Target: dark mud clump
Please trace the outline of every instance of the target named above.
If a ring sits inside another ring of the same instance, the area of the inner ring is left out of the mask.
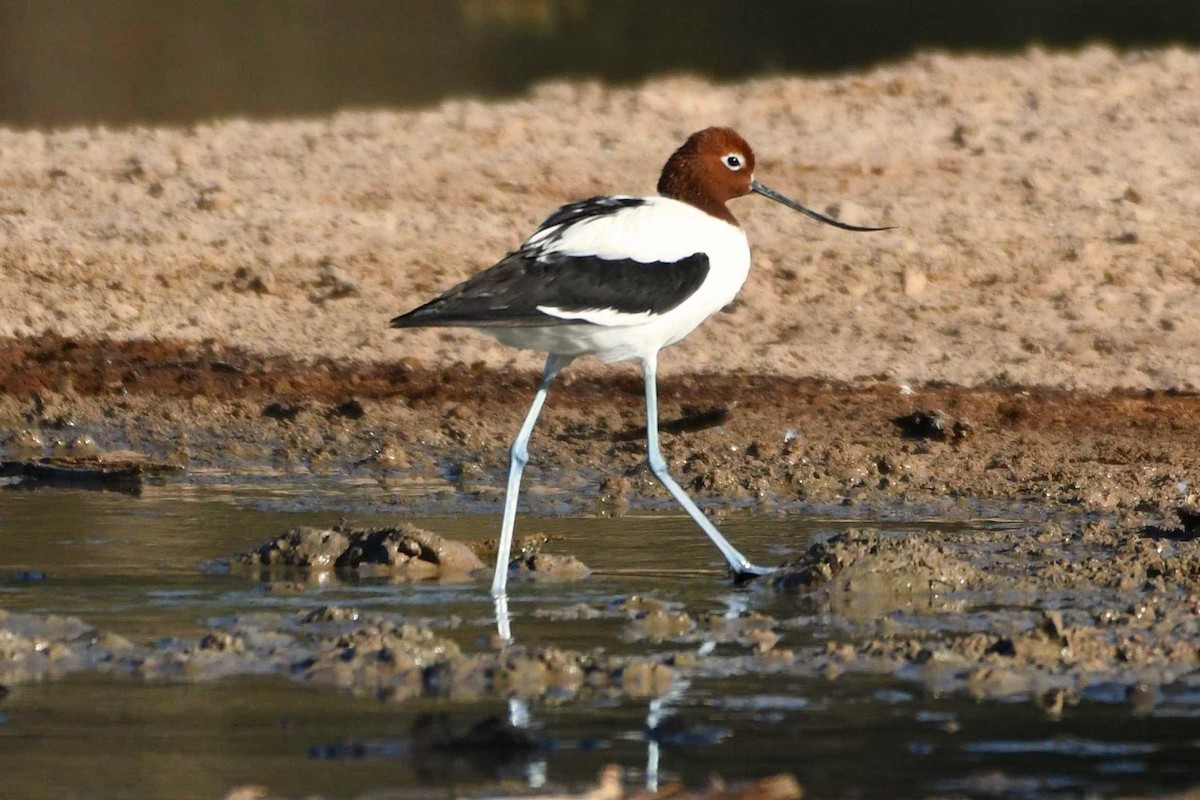
[[[534,554],[514,561],[510,564],[510,578],[551,582],[572,582],[586,579],[591,573],[591,568],[572,555],[541,553]]]
[[[523,581],[568,582],[584,580],[591,575],[592,569],[572,555],[543,552],[544,546],[558,538],[544,534],[527,534],[514,539],[508,566],[510,579]],[[498,539],[490,539],[470,546],[476,554],[493,563],[498,553]]]
[[[101,634],[92,626],[77,618],[9,612],[0,608],[0,685],[10,685],[39,680],[59,678],[75,672],[90,670],[104,670],[106,664],[138,650],[132,642],[116,634]]]
[[[368,577],[386,577],[410,580],[466,581],[486,567],[479,554],[495,557],[495,542],[468,544],[449,539],[406,523],[398,527],[356,529],[344,526],[321,528],[303,526],[292,529],[252,550],[236,555],[232,560],[234,565],[264,570],[263,578],[269,579],[289,570],[299,570],[309,574],[331,572]],[[517,541],[509,567],[510,578],[517,580],[564,582],[583,580],[591,574],[590,568],[573,556],[541,552],[541,548],[549,539],[544,536],[529,536]],[[269,586],[281,588],[277,581]]]
[[[918,535],[891,536],[868,530],[852,530],[811,546],[806,552],[762,579],[779,592],[815,592],[828,605],[849,616],[868,618],[877,613],[912,607],[930,607],[948,594],[980,587],[984,581],[984,573],[949,546]]]
[[[672,603],[657,599],[634,596],[617,603],[615,608],[628,622],[624,635],[625,641],[634,641],[647,640],[651,642],[661,642],[668,639],[678,641],[697,628],[696,621],[683,608],[682,604]]]
[[[265,543],[258,548],[235,556],[234,564],[272,568],[290,568],[310,570],[356,571],[363,575],[383,575],[415,579],[465,580],[485,565],[468,546],[408,524],[397,527],[366,529],[297,527]]]
[[[968,420],[955,418],[939,410],[915,411],[911,413],[894,417],[892,421],[898,427],[905,438],[924,440],[949,441],[960,441],[968,437],[974,428]]]

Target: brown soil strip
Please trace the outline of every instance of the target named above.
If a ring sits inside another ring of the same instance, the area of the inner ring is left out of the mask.
[[[537,374],[494,369],[482,362],[432,367],[414,359],[386,364],[320,359],[311,364],[286,356],[266,356],[230,349],[168,340],[144,341],[80,340],[47,334],[38,337],[0,339],[0,385],[4,394],[26,399],[41,393],[69,392],[84,396],[137,394],[167,397],[206,397],[219,400],[294,397],[324,403],[359,400],[450,401],[479,403],[510,402],[515,394],[534,391]],[[1133,430],[1174,438],[1200,432],[1200,393],[1118,389],[1097,393],[1015,386],[967,387],[934,384],[920,387],[921,404],[950,410],[976,424],[1013,430],[1045,431],[1047,427],[1097,434]],[[693,411],[663,427],[665,432],[687,432],[718,424],[739,412],[784,408],[837,406],[846,417],[871,407],[871,416],[901,414],[914,407],[914,399],[890,385],[738,373],[665,376],[660,380],[660,396],[669,401],[718,406],[735,400],[737,411],[722,407]],[[623,371],[618,374],[588,374],[563,380],[553,388],[555,396],[596,406],[615,402],[623,406],[643,396],[640,376]],[[613,438],[634,438],[623,431]]]
[[[1200,440],[1200,396],[1180,392],[1115,390],[1097,394],[1010,386],[917,386],[910,394],[885,383],[845,383],[802,378],[737,374],[666,376],[661,389],[665,431],[688,429],[695,409],[724,408],[721,425],[666,438],[665,446],[677,472],[701,495],[729,500],[815,501],[924,500],[936,497],[1021,499],[1084,508],[1137,510],[1170,516],[1175,507],[1193,502],[1200,479],[1193,445]],[[381,466],[413,469],[471,463],[462,476],[477,482],[504,465],[507,446],[533,391],[535,374],[496,369],[482,363],[434,366],[414,360],[397,363],[309,361],[172,341],[122,342],[45,336],[0,340],[0,429],[59,429],[64,418],[85,429],[117,428],[127,444],[160,453],[189,433],[186,458],[230,464],[272,453],[337,468],[386,454]],[[597,487],[575,480],[581,495],[623,501],[629,493],[659,494],[640,467],[643,446],[629,435],[644,424],[640,375],[626,366],[561,379],[534,438],[535,461],[561,474],[602,474]],[[953,436],[913,435],[896,418],[937,410]],[[259,449],[227,448],[230,440],[255,443]]]

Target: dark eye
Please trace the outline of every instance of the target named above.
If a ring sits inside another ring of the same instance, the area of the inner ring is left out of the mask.
[[[722,160],[725,165],[730,169],[736,171],[742,167],[742,161],[739,155],[733,154],[725,155]]]

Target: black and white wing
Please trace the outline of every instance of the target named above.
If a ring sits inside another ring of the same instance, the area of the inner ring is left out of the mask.
[[[656,198],[602,196],[564,206],[548,217],[523,245],[498,263],[438,296],[434,300],[392,320],[392,327],[451,326],[540,326],[570,324],[623,325],[669,312],[697,291],[709,273],[709,256],[702,252],[684,253],[679,235],[666,242],[654,242],[655,235],[674,236],[661,225],[661,213],[653,213]]]

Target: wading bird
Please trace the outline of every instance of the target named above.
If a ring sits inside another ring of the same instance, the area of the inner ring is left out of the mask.
[[[390,320],[393,328],[458,326],[477,329],[510,346],[549,353],[531,406],[512,445],[498,556],[492,588],[495,597],[504,595],[522,471],[528,460],[527,444],[553,379],[574,359],[590,353],[607,362],[640,360],[645,384],[648,468],[717,546],[734,576],[756,576],[768,571],[752,564],[724,537],[671,476],[659,446],[656,375],[658,350],[682,339],[708,317],[732,301],[748,275],[750,255],[747,239],[725,202],[755,192],[820,221],[850,231],[886,230],[848,225],[811,210],[754,180],[755,155],[746,141],[731,128],[713,127],[695,133],[667,159],[657,185],[659,196],[599,196],[563,206],[546,218],[522,245],[495,264],[416,309]]]

